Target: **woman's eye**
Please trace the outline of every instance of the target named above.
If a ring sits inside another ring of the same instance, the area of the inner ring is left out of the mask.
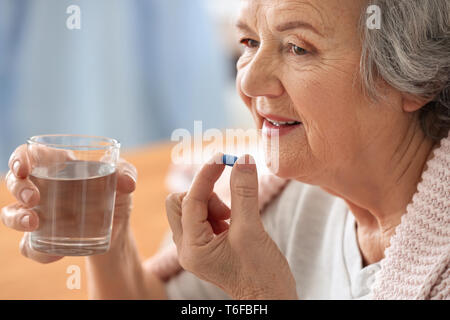
[[[249,39],[243,39],[239,42],[249,48],[257,48],[259,46],[259,42],[255,40]]]
[[[309,52],[306,51],[306,50],[300,47],[293,44],[289,45],[291,46],[291,52],[295,55],[299,56],[304,55]]]

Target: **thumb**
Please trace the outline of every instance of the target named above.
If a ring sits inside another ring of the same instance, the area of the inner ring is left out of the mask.
[[[231,198],[231,215],[232,223],[229,228],[248,225],[254,227],[258,225],[262,225],[259,212],[258,191],[258,180],[257,171],[254,159],[249,155],[244,155],[238,159],[232,170],[230,182]]]

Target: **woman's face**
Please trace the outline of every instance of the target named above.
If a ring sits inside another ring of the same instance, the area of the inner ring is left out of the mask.
[[[359,72],[361,46],[358,27],[363,1],[342,0],[242,0],[239,18],[237,24],[240,40],[244,47],[244,52],[238,62],[237,88],[242,98],[250,109],[257,124],[265,135],[279,128],[279,143],[278,176],[292,178],[313,184],[321,184],[323,176],[335,176],[339,170],[356,165],[370,155],[365,152],[377,137],[387,137],[385,132],[401,119],[400,104],[401,100],[398,95],[391,95],[391,106],[371,105],[361,90]],[[269,121],[296,122],[277,127]]]

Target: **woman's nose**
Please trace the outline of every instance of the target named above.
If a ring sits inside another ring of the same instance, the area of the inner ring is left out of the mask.
[[[255,55],[250,63],[242,69],[241,81],[240,85],[242,93],[251,98],[262,97],[276,98],[282,95],[284,91],[283,87],[278,77],[279,67],[274,56],[261,50]]]

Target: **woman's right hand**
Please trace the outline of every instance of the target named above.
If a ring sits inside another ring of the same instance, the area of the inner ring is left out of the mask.
[[[30,244],[30,233],[39,227],[39,215],[31,209],[36,206],[40,200],[39,189],[32,183],[28,177],[31,172],[33,158],[28,152],[27,145],[21,145],[12,154],[9,161],[9,170],[6,176],[6,182],[7,188],[18,201],[2,208],[0,217],[5,226],[18,231],[25,232],[20,243],[20,252],[26,257],[41,263],[50,263],[59,260],[64,257],[51,255],[33,250]],[[134,166],[122,159],[120,159],[117,165],[118,178],[117,179],[117,191],[114,212],[111,248],[118,242],[123,230],[128,226],[132,205],[132,193],[136,187],[137,172]],[[56,157],[72,157],[65,151],[59,151],[49,154],[49,153],[39,156]]]

